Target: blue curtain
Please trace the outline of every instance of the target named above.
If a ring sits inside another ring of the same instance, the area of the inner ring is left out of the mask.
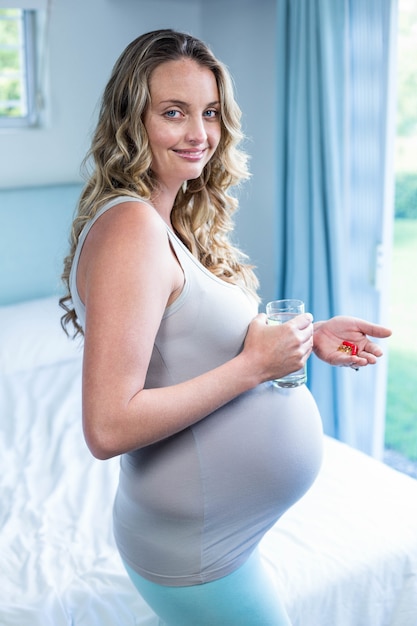
[[[393,175],[391,158],[394,129],[394,91],[393,87],[396,21],[396,0],[277,0],[278,80],[278,164],[277,173],[279,230],[277,256],[278,280],[276,296],[302,298],[317,321],[339,314],[349,314],[386,324],[386,285],[377,278],[387,275],[392,217]],[[385,410],[385,388],[386,362],[357,372],[342,368],[333,368],[313,357],[309,364],[309,385],[319,405],[326,433],[376,456],[381,455]]]

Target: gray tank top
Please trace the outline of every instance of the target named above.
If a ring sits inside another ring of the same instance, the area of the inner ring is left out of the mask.
[[[160,442],[121,456],[119,484],[114,505],[114,535],[122,558],[138,573],[149,580],[168,586],[194,585],[217,579],[233,571],[246,560],[263,536],[287,509],[303,495],[315,479],[321,463],[322,449],[322,425],[315,402],[305,386],[294,389],[278,389],[268,382],[240,396],[185,430]],[[184,272],[185,285],[179,298],[166,309],[156,337],[145,386],[151,388],[172,385],[191,378],[216,367],[236,356],[242,348],[249,323],[257,313],[256,306],[244,290],[221,280],[205,269],[167,226],[167,235]],[[120,197],[105,205],[82,232],[74,259],[70,280],[72,298],[80,324],[84,325],[85,311],[76,288],[76,272],[80,251],[90,228],[103,212],[120,203],[135,200],[129,197]]]

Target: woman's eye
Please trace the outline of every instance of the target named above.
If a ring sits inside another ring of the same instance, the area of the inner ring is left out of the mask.
[[[172,119],[178,117],[180,114],[180,112],[176,110],[170,110],[165,112],[165,116]]]
[[[205,117],[212,118],[216,118],[218,115],[218,111],[214,109],[210,109],[205,112]]]

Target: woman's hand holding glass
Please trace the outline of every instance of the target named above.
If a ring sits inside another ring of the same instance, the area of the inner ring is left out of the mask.
[[[249,326],[243,349],[243,353],[247,355],[252,371],[260,383],[281,378],[304,367],[312,351],[313,345],[313,319],[310,313],[300,314],[282,325],[267,325],[267,315],[260,313],[254,319]]]

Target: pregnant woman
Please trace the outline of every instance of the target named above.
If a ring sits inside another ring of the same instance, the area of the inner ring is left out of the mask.
[[[314,324],[308,312],[280,326],[267,326],[265,314],[258,314],[257,280],[244,255],[229,242],[233,215],[238,203],[229,190],[247,177],[246,156],[241,150],[240,111],[234,99],[230,75],[203,42],[191,36],[166,29],[144,34],[128,46],[116,63],[104,93],[98,123],[87,158],[93,169],[81,196],[63,276],[69,292],[60,301],[66,312],[62,321],[84,335],[83,393],[83,428],[91,453],[102,460],[121,454],[120,479],[114,506],[114,534],[123,562],[135,586],[165,626],[282,626],[290,623],[282,603],[258,556],[258,544],[267,530],[308,490],[320,469],[322,449],[322,423],[312,396],[305,386],[280,391],[270,381],[302,368],[312,351],[331,364],[361,367],[375,363],[382,350],[367,337],[387,337],[390,330],[345,316]],[[337,350],[345,340],[355,346],[355,354]]]

